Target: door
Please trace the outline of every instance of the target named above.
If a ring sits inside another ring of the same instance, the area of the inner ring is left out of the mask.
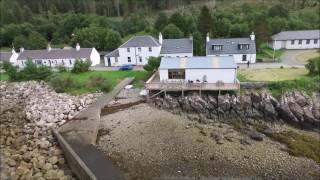
[[[108,63],[108,67],[112,66],[111,65],[111,61],[109,56],[107,59]]]

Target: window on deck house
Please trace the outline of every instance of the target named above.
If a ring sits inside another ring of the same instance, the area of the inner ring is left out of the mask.
[[[183,69],[171,69],[173,70],[168,70],[168,79],[185,79],[185,70]]]

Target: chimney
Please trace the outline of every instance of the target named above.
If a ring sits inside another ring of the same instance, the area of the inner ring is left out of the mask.
[[[16,52],[13,46],[12,50],[12,54],[16,54]]]
[[[253,41],[255,41],[255,35],[253,31],[250,36],[250,39]]]
[[[50,41],[47,46],[47,50],[49,53],[52,49],[50,43]]]
[[[161,31],[159,34],[159,43],[162,44],[163,42],[163,37]]]
[[[189,37],[189,40],[192,41],[193,40],[193,36],[192,33]]]
[[[80,50],[80,46],[78,42],[76,45],[76,51],[79,51]]]
[[[210,37],[209,33],[207,33],[206,40],[206,42],[209,42],[210,41]]]
[[[22,47],[20,47],[20,53],[24,51],[24,48]]]

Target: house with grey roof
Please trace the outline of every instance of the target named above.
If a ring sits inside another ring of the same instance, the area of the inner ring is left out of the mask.
[[[191,38],[177,39],[163,39],[161,32],[159,35],[159,39],[155,39],[154,37],[150,36],[135,36],[133,37],[123,44],[117,49],[105,55],[105,66],[120,66],[124,64],[140,65],[144,65],[148,63],[148,59],[151,57],[157,57],[161,56],[168,57],[193,57],[193,40],[191,36]]]
[[[146,82],[146,89],[151,90],[179,91],[196,90],[236,90],[240,88],[239,83],[236,76],[237,72],[237,65],[234,61],[233,56],[206,56],[204,57],[162,57],[160,65],[157,72]]]
[[[16,52],[14,48],[13,48],[11,52],[8,52],[0,51],[0,63],[2,63],[4,61],[8,61],[15,65],[17,65],[17,59],[19,54]]]
[[[271,35],[271,40],[268,45],[272,48],[277,49],[313,49],[320,48],[320,31],[319,29],[317,30],[311,30],[291,31],[283,31],[272,36]]]
[[[215,57],[224,56],[232,56],[234,59],[235,63],[255,63],[256,61],[256,49],[255,36],[253,32],[248,38],[234,38],[214,39],[210,39],[209,34],[207,35],[206,40],[206,55],[209,56],[217,56]]]
[[[81,48],[78,42],[75,48],[54,49],[52,48],[51,47],[49,43],[47,49],[35,50],[24,50],[24,48],[20,48],[20,53],[17,59],[17,65],[20,67],[24,67],[27,60],[31,60],[35,63],[39,65],[44,65],[52,67],[56,67],[61,65],[69,68],[73,67],[75,62],[77,59],[86,60],[91,60],[92,64],[92,66],[94,66],[100,63],[100,56],[98,51],[94,48]]]

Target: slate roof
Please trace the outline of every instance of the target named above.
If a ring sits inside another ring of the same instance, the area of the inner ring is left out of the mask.
[[[317,30],[310,30],[292,31],[284,31],[274,35],[270,38],[273,40],[292,40],[309,39],[319,39],[320,37],[320,31],[319,29]]]
[[[12,52],[0,52],[0,61],[9,61],[12,55]]]
[[[180,58],[176,57],[174,58],[170,58],[162,57],[159,69],[236,69],[237,67],[232,56],[216,57],[212,57],[209,56],[205,57],[184,57]]]
[[[189,38],[186,38],[182,39],[164,39],[163,41],[161,50],[160,54],[167,54],[184,53],[192,53],[193,51],[193,40],[190,40]]]
[[[157,41],[159,40],[157,40],[151,36],[135,36],[133,37],[119,47],[119,48],[136,47],[150,47],[161,46],[159,42]]]
[[[94,48],[80,48],[80,50],[78,51],[74,48],[70,49],[53,49],[50,51],[46,50],[48,49],[36,50],[25,50],[19,54],[18,58],[17,60],[36,59],[69,59],[86,58],[90,58],[91,53],[93,49]]]
[[[105,55],[107,57],[119,57],[119,50],[117,49]]]
[[[207,55],[211,55],[230,54],[256,54],[256,46],[255,41],[253,41],[249,38],[227,38],[225,39],[211,39],[206,45]],[[221,45],[223,46],[222,50],[218,51],[213,51],[212,49],[212,45]],[[239,44],[249,44],[249,49],[241,49],[241,51],[238,47]]]

